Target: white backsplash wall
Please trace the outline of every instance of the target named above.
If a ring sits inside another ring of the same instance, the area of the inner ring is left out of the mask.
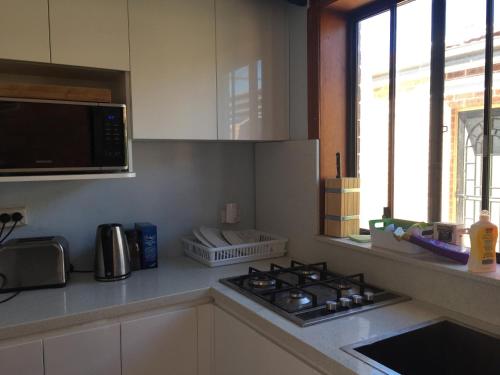
[[[134,167],[138,177],[127,179],[79,181],[0,183],[0,207],[27,206],[29,224],[14,231],[10,238],[31,236],[62,235],[69,240],[71,252],[71,262],[81,269],[93,266],[95,230],[98,224],[116,222],[132,227],[134,222],[148,221],[157,225],[160,255],[174,256],[181,254],[180,236],[190,232],[193,226],[205,225],[218,226],[219,212],[225,202],[238,202],[241,210],[241,223],[231,228],[255,228],[255,216],[254,144],[248,143],[140,141],[133,144]]]
[[[293,257],[301,258],[306,247],[310,247],[312,237],[319,233],[319,169],[318,160],[319,144],[317,140],[306,140],[275,143],[256,143],[256,224],[258,229],[289,237],[288,250]]]

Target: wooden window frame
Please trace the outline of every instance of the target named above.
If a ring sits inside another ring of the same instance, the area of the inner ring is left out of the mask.
[[[394,177],[393,173],[394,149],[395,74],[397,14],[396,10],[398,3],[405,0],[358,1],[354,0],[310,0],[308,11],[308,139],[319,139],[320,150],[320,233],[324,233],[324,180],[336,176],[335,153],[343,154],[342,167],[348,177],[357,177],[357,169],[356,99],[357,65],[357,23],[362,19],[387,10],[391,10],[391,32],[390,79],[389,138],[390,142],[389,159],[390,168],[388,196],[389,200],[389,209],[385,212],[389,216],[393,215]],[[429,167],[429,180],[428,219],[434,221],[441,221],[442,151],[443,135],[442,131],[443,115],[444,76],[446,0],[433,0],[432,7],[431,94],[430,106]],[[482,209],[488,209],[491,172],[491,119],[493,59],[493,0],[486,0],[487,7],[486,32],[483,160],[482,169]],[[364,6],[358,7],[361,2]]]

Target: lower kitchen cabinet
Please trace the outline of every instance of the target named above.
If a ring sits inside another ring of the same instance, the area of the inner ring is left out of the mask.
[[[74,332],[68,332],[58,336],[48,337],[44,339],[44,353],[45,375],[121,375],[120,338],[120,323]]]
[[[0,346],[0,374],[31,375],[44,375],[42,340],[38,340],[20,344],[4,345]]]
[[[319,375],[319,373],[298,359],[235,318],[217,307],[214,310],[215,375],[253,375],[257,374],[264,375],[280,374],[295,375]]]
[[[320,375],[314,369],[231,315],[212,304],[203,304],[195,307],[181,307],[177,310],[169,310],[146,312],[139,316],[123,317],[110,322],[95,322],[91,328],[74,327],[56,332],[41,333],[40,338],[0,342],[0,374],[31,375],[256,375],[273,375],[277,374],[298,375]]]
[[[122,375],[196,375],[198,366],[198,344],[197,313],[195,307],[186,309],[168,312],[157,315],[122,322]]]

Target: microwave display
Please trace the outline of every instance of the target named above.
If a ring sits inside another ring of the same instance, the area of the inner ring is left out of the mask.
[[[127,148],[125,114],[125,106],[82,103],[72,103],[41,101],[8,100],[0,99],[0,173],[40,173],[60,171],[67,172],[127,170]]]

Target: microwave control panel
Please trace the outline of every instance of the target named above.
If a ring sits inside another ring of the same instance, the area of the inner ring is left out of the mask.
[[[126,157],[126,125],[124,119],[124,108],[120,107],[96,107],[94,116],[95,152],[95,160],[96,164],[100,164],[105,167],[125,166],[127,164]]]

